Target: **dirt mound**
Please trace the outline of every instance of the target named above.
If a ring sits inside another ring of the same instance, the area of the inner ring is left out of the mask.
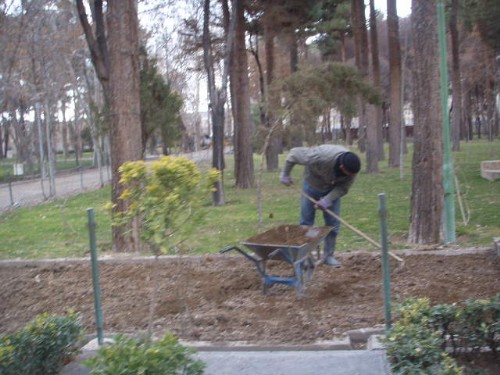
[[[199,257],[162,258],[156,262],[145,260],[106,260],[99,263],[105,333],[142,331],[148,327],[151,293],[156,284],[157,296],[154,330],[159,334],[166,331],[172,332],[184,340],[199,340],[216,342],[243,341],[254,343],[278,344],[310,343],[319,340],[329,340],[351,329],[375,327],[384,323],[381,257],[367,252],[339,254],[344,267],[337,269],[322,265],[317,267],[311,280],[307,285],[305,298],[297,298],[294,288],[283,285],[274,285],[264,296],[260,276],[254,264],[240,255],[219,255]],[[45,312],[62,315],[68,308],[79,312],[89,333],[95,333],[92,279],[90,261],[70,261],[37,263],[5,262],[0,265],[0,332],[11,332],[21,327],[36,315]],[[410,297],[429,297],[432,303],[450,303],[491,297],[500,292],[500,261],[491,250],[463,251],[446,250],[439,252],[421,252],[414,255],[401,255],[406,261],[401,269],[396,260],[391,259],[391,288],[394,304]],[[290,274],[291,268],[287,263],[268,261],[269,274]]]

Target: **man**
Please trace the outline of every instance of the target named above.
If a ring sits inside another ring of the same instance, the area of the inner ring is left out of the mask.
[[[324,210],[328,210],[339,216],[341,197],[347,194],[361,167],[359,156],[342,146],[336,145],[321,145],[313,147],[298,147],[291,149],[286,159],[280,178],[280,182],[288,186],[293,184],[290,174],[293,167],[297,164],[304,166],[303,184],[300,211],[300,224],[312,226],[315,220],[315,209],[322,209],[325,225],[334,227],[325,239],[324,248],[324,263],[331,266],[340,267],[341,263],[334,258],[336,240],[339,230],[340,222],[332,215]],[[316,202],[315,204],[310,198]]]

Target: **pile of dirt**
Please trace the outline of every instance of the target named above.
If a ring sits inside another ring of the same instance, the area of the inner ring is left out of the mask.
[[[131,259],[125,260],[111,259],[101,261],[99,267],[105,333],[144,331],[148,326],[152,291],[156,291],[156,308],[154,318],[154,331],[159,334],[169,331],[186,341],[200,340],[220,343],[239,341],[270,344],[304,344],[337,337],[352,329],[375,327],[384,324],[381,257],[372,253],[357,252],[338,255],[344,266],[338,269],[322,265],[316,267],[313,277],[308,284],[303,298],[298,298],[293,287],[275,284],[264,296],[260,276],[254,264],[238,254],[230,254],[196,257],[163,258],[158,260]],[[95,333],[92,275],[90,260],[70,260],[62,262],[28,263],[18,262],[4,262],[0,264],[0,333],[14,332],[40,313],[64,314],[69,308],[79,312],[88,333]],[[391,286],[393,305],[410,297],[428,297],[433,304],[461,302],[470,299],[489,298],[500,292],[500,262],[492,250],[470,251],[447,250],[439,252],[421,252],[414,255],[400,255],[405,259],[404,267],[391,258]],[[268,261],[268,274],[288,274],[293,269],[285,261]]]
[[[267,231],[254,236],[244,241],[243,243],[265,245],[275,245],[279,247],[289,246],[290,247],[297,247],[304,246],[309,249],[324,238],[331,230],[331,227],[312,227],[300,225],[283,225],[281,226],[275,227]],[[273,247],[269,246],[269,250]]]

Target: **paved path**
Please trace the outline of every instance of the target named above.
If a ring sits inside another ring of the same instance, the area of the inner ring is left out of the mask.
[[[234,347],[218,348],[201,350],[194,348],[197,352],[193,357],[203,361],[206,365],[204,375],[391,375],[390,364],[386,357],[386,353],[377,340],[368,340],[367,350],[356,350],[336,349],[345,347],[345,341],[338,343],[331,342],[330,348],[319,349],[313,345],[292,349],[273,349],[269,347],[262,347],[256,346],[252,349]],[[75,361],[65,366],[60,375],[90,375],[90,369],[81,363],[92,357],[98,347],[95,339],[89,343]]]
[[[10,183],[4,183],[0,184],[0,212],[2,212],[20,207],[32,206],[51,199],[62,198],[80,193],[86,191],[97,189],[110,183],[110,175],[105,169],[101,172],[97,169],[89,169],[81,172],[61,174],[58,174],[55,179],[55,195],[50,198],[49,179],[41,179],[21,181]]]
[[[342,350],[340,351],[278,351],[256,352],[198,352],[197,357],[205,362],[206,366],[204,374],[209,375],[303,375],[385,375],[390,374],[389,368],[384,351],[354,350]]]
[[[62,198],[78,194],[85,191],[94,190],[110,183],[111,175],[109,168],[100,171],[96,168],[83,170],[82,172],[66,173],[60,173],[56,175],[55,182],[55,193],[53,197],[50,196],[50,184],[47,178],[42,181],[41,179],[21,181],[10,183],[4,183],[0,184],[0,213],[20,207],[32,206],[48,200]],[[200,151],[182,155],[198,162],[211,160],[211,149]],[[149,160],[154,158],[147,158]]]
[[[374,350],[341,350],[339,351],[230,351],[198,352],[194,357],[203,361],[206,365],[204,375],[390,375],[391,371],[384,351]],[[60,375],[90,375],[90,369],[75,361],[64,368]],[[81,357],[86,359],[90,357]]]

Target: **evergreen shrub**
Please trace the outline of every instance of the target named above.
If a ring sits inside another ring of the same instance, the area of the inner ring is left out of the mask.
[[[46,313],[37,316],[23,328],[12,334],[0,335],[0,375],[45,375],[58,374],[62,367],[72,359],[79,351],[79,345],[83,336],[83,329],[78,316],[71,311],[67,316],[50,315]]]

